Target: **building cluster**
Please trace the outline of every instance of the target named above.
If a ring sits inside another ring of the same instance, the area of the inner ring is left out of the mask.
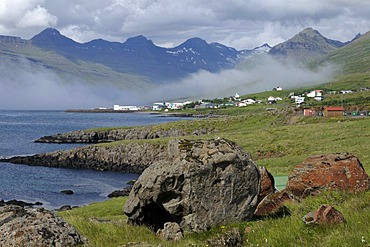
[[[160,111],[179,110],[188,108],[189,109],[208,109],[233,106],[236,107],[245,107],[249,105],[265,103],[268,104],[277,104],[284,99],[277,97],[270,96],[264,100],[258,100],[254,98],[241,98],[237,92],[235,95],[222,99],[202,100],[179,102],[168,102],[166,101],[153,103],[152,106],[143,107],[114,105],[113,111],[136,111],[147,110]],[[353,116],[357,115],[361,116],[365,114],[367,116],[370,114],[366,112],[345,112],[344,107],[327,107],[323,110],[318,111],[314,109],[304,109],[306,102],[313,101],[324,101],[324,90],[317,89],[298,95],[292,92],[288,96],[289,99],[296,104],[297,108],[301,108],[304,116],[329,116],[327,117],[349,115]],[[339,91],[329,91],[325,94],[348,94],[353,92],[350,90],[343,90]],[[279,86],[272,89],[274,91],[283,91],[282,87]],[[369,88],[365,88],[360,91],[370,90]]]

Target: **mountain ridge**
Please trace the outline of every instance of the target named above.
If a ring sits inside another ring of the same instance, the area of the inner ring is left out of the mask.
[[[71,78],[75,75],[80,76],[83,81],[86,76],[89,82],[103,84],[111,80],[121,86],[127,85],[145,88],[150,84],[159,85],[177,81],[199,71],[206,71],[214,73],[227,69],[240,68],[239,64],[261,54],[265,54],[282,59],[289,59],[305,65],[324,59],[330,54],[364,37],[359,34],[350,41],[344,42],[328,39],[312,28],[306,28],[286,41],[271,48],[267,43],[252,49],[239,50],[216,42],[210,43],[198,37],[193,37],[174,47],[170,48],[161,47],[154,44],[153,41],[142,35],[128,38],[125,42],[113,42],[102,39],[96,39],[83,43],[77,42],[61,34],[57,29],[47,28],[28,40],[11,36],[0,36],[0,56],[10,60],[18,60],[14,58],[26,58],[32,63],[41,65],[65,77]],[[97,75],[92,79],[90,75]]]
[[[340,41],[334,40],[329,39],[325,37],[318,31],[311,28],[306,28],[286,41],[275,46],[269,51],[270,55],[280,58],[288,58],[301,63],[307,63],[317,59],[331,52],[348,44]]]

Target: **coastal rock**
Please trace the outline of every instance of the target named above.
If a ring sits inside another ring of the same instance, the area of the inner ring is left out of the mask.
[[[70,190],[63,190],[60,192],[67,195],[71,195],[74,194],[74,191]]]
[[[50,212],[42,208],[25,208],[14,205],[6,205],[0,207],[0,246],[4,247],[11,246],[17,246],[21,247],[32,246],[77,246],[85,243],[88,241],[83,237],[70,225]]]
[[[109,194],[108,195],[109,198],[120,197],[124,196],[128,196],[129,195],[132,188],[133,187],[129,187],[125,188],[121,190],[116,190],[112,192]]]
[[[2,200],[0,202],[0,206],[9,205],[15,205],[23,207],[25,207],[40,206],[44,204],[42,202],[38,202],[32,203],[22,201],[13,199],[13,200],[6,201]]]
[[[96,145],[81,147],[68,150],[58,151],[30,156],[23,156],[15,157],[5,160],[8,162],[19,164],[35,165],[40,166],[60,167],[78,169],[92,169],[100,171],[113,171],[133,173],[142,173],[148,166],[157,161],[167,159],[167,147],[163,145],[146,143],[141,144],[137,143],[126,144],[110,146],[104,145],[102,146]]]
[[[257,167],[247,152],[234,143],[224,139],[217,139],[205,141],[174,140],[168,144],[168,160],[163,160],[155,163],[145,170],[134,185],[124,209],[124,213],[128,216],[128,223],[136,225],[145,225],[156,231],[163,228],[166,222],[177,222],[182,229],[196,232],[208,229],[213,226],[238,221],[246,221],[251,219],[257,203],[260,185],[260,175]]]
[[[309,157],[299,165],[295,167],[291,175],[289,176],[286,190],[290,192],[295,198],[304,198],[310,195],[314,195],[323,190],[328,189],[342,190],[354,192],[361,191],[365,191],[369,189],[369,178],[358,158],[353,155],[346,153],[342,153],[340,154],[334,154],[320,155]]]
[[[167,137],[178,137],[192,134],[195,135],[206,134],[210,134],[212,130],[205,128],[197,130],[196,129],[193,133],[189,133],[183,130],[175,128],[167,129],[158,129],[152,126],[148,126],[144,127],[123,128],[107,130],[82,130],[67,132],[49,136],[45,136],[35,140],[35,142],[48,143],[97,143],[110,142],[122,140],[132,140],[149,139],[153,139]]]

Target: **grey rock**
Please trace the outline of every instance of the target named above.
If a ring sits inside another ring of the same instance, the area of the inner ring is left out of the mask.
[[[109,194],[108,195],[109,198],[120,197],[127,196],[129,195],[132,188],[133,187],[128,187],[126,188],[125,188],[121,190],[116,190],[112,192]]]
[[[22,164],[42,166],[59,167],[78,169],[92,169],[100,171],[113,171],[135,173],[140,173],[155,161],[167,159],[167,147],[163,145],[146,143],[141,144],[135,143],[125,145],[103,146],[96,146],[94,145],[75,148],[69,150],[57,151],[48,153],[38,154],[31,156],[22,156],[10,158],[7,162]]]
[[[168,222],[164,224],[164,229],[159,229],[156,233],[156,235],[160,238],[168,241],[171,240],[177,241],[183,238],[184,237],[183,232],[179,225],[177,223],[173,222]]]
[[[0,246],[4,247],[13,246],[21,247],[32,246],[53,246],[60,247],[77,246],[88,242],[87,240],[76,231],[76,229],[49,211],[42,208],[25,208],[14,205],[7,205],[0,207]]]
[[[63,190],[60,192],[67,195],[71,195],[74,194],[74,191],[70,190]]]
[[[123,129],[101,130],[82,130],[67,132],[49,136],[45,136],[35,140],[35,142],[48,143],[96,143],[109,142],[121,140],[129,140],[148,139],[152,139],[166,137],[177,137],[186,135],[190,134],[182,130],[176,129],[160,130],[156,130],[151,126],[147,127],[136,127]],[[206,133],[209,131],[202,130],[198,131],[202,133]]]
[[[182,229],[196,232],[206,230],[215,225],[238,221],[246,221],[251,219],[257,203],[260,186],[260,175],[257,167],[247,152],[232,142],[222,139],[216,139],[207,141],[199,141],[175,140],[170,142],[168,146],[168,159],[157,162],[145,170],[134,185],[124,209],[125,213],[128,217],[128,223],[148,226],[155,231],[162,228],[166,222],[177,222]]]

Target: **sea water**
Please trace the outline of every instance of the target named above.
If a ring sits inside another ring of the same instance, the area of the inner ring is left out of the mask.
[[[0,199],[7,200],[15,199],[33,203],[37,201],[42,202],[44,208],[55,209],[65,205],[79,206],[94,202],[106,200],[109,193],[115,190],[127,187],[127,182],[138,178],[138,174],[111,172],[101,172],[90,170],[81,170],[35,166],[19,165],[7,163],[0,163]],[[159,117],[155,115],[139,113],[69,113],[62,111],[0,111],[0,158],[23,155],[28,155],[72,148],[84,144],[57,144],[35,143],[34,140],[46,135],[51,135],[64,132],[99,127],[131,126],[155,124],[178,120],[182,118],[168,117]],[[75,191],[73,195],[68,195],[61,193],[62,189]]]

